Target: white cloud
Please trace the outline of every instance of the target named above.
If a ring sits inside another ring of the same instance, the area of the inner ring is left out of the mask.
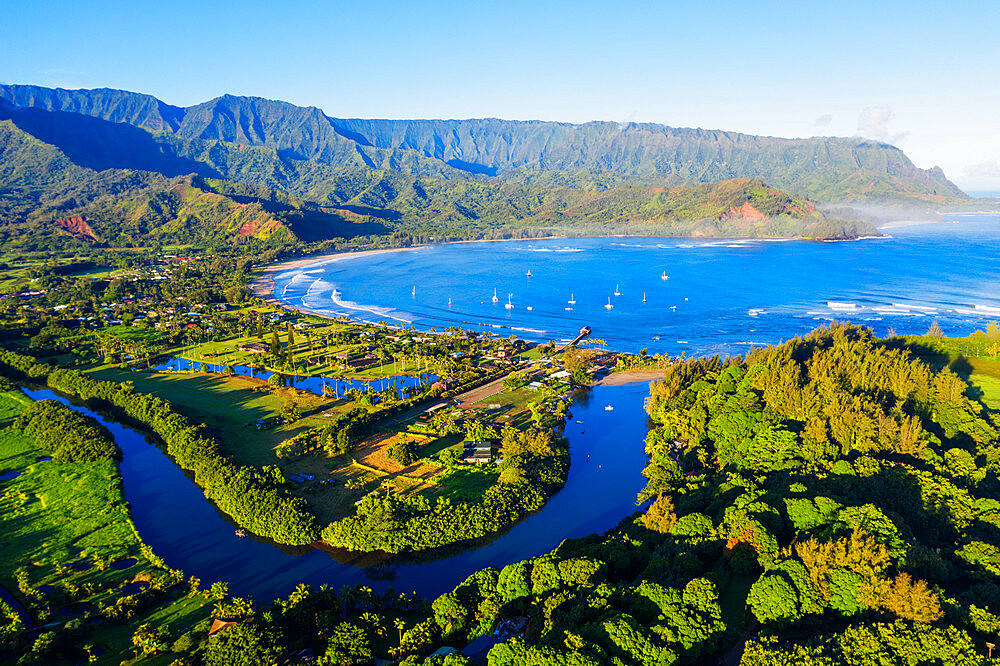
[[[1000,161],[996,160],[989,161],[968,165],[963,168],[962,175],[957,180],[965,185],[965,187],[973,189],[993,189],[1000,188]]]
[[[897,144],[905,139],[910,133],[906,131],[894,133],[890,131],[889,124],[894,118],[894,114],[888,105],[868,107],[861,112],[858,122],[858,130],[859,136],[890,144]]]

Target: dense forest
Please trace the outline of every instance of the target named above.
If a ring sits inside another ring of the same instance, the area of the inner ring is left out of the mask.
[[[673,365],[654,386],[649,411],[656,425],[646,442],[650,459],[641,510],[605,534],[568,540],[550,554],[479,572],[432,603],[430,617],[403,631],[398,652],[406,664],[468,664],[467,656],[424,656],[443,645],[458,645],[499,632],[487,659],[492,666],[553,665],[740,663],[746,666],[865,664],[983,664],[1000,627],[1000,547],[996,471],[999,460],[997,417],[967,395],[968,387],[952,370],[927,367],[910,349],[875,339],[866,328],[836,324],[776,347],[756,350],[745,359],[697,359]],[[269,650],[310,643],[298,633],[257,618],[254,631],[270,636]],[[357,632],[361,655],[373,641]],[[367,657],[344,657],[339,663],[367,663]]]
[[[551,555],[482,572],[435,602],[433,633],[454,644],[485,633],[500,619],[528,618],[526,635],[499,644],[490,651],[490,664],[648,664],[699,663],[732,649],[742,665],[813,664],[981,664],[1000,627],[1000,547],[996,471],[999,459],[997,417],[967,395],[967,385],[949,369],[933,370],[904,349],[894,348],[857,326],[835,325],[779,346],[755,351],[745,360],[697,359],[670,367],[663,381],[654,383],[650,412],[657,425],[648,437],[648,484],[641,497],[645,509],[606,534],[566,542]]]

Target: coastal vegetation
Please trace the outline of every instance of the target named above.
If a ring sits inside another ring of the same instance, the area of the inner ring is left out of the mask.
[[[990,558],[998,543],[992,516],[997,500],[993,481],[1000,419],[968,394],[969,386],[948,368],[934,371],[907,349],[875,339],[865,328],[836,324],[779,346],[755,351],[746,359],[697,359],[673,365],[653,388],[649,411],[656,424],[648,439],[647,486],[639,498],[645,508],[606,534],[565,542],[553,554],[479,573],[434,603],[433,634],[446,643],[462,644],[498,626],[527,625],[524,636],[505,639],[490,650],[489,664],[697,663],[732,649],[731,658],[747,665],[860,663],[987,664],[988,644],[996,638],[996,586]]]
[[[430,652],[489,636],[489,664],[694,663],[734,650],[746,666],[785,663],[985,663],[986,647],[1000,623],[990,554],[999,548],[992,521],[1000,421],[963,377],[984,377],[996,371],[989,350],[991,330],[962,339],[932,337],[877,339],[865,328],[837,324],[778,346],[755,350],[746,358],[634,362],[662,367],[648,406],[654,425],[645,444],[649,459],[638,511],[605,534],[568,540],[550,554],[481,571],[428,606],[414,598],[302,587],[290,597],[252,612],[253,601],[228,598],[222,588],[189,596],[180,576],[124,629],[98,623],[88,645],[134,645],[138,656],[161,654],[210,664],[275,660],[305,649],[339,663],[366,663],[380,655],[408,664],[445,664]],[[514,379],[486,400],[499,402],[507,424],[493,431],[503,463],[488,471],[456,463],[463,433],[472,441],[492,436],[479,418],[467,418],[461,426],[446,412],[384,439],[385,458],[367,457],[356,469],[373,476],[355,515],[333,522],[322,534],[331,544],[393,552],[454,542],[502,528],[490,520],[514,521],[563,481],[568,461],[564,442],[548,433],[566,414],[559,390],[532,396]],[[3,352],[4,375],[50,386],[159,435],[179,464],[189,461],[197,478],[216,465],[201,455],[219,449],[162,401],[119,382],[105,382],[16,353]],[[100,427],[49,402],[32,403],[11,392],[6,422],[39,441],[33,450],[52,454],[40,424],[65,421],[70,446],[52,466],[115,465],[116,450]],[[369,436],[371,407],[340,408],[327,423],[298,433],[306,459],[331,446],[339,457]],[[440,465],[448,474],[418,493],[386,491],[377,465],[400,464],[390,454],[400,442],[423,465]],[[46,644],[15,638],[6,649],[64,655],[84,638],[60,628]],[[271,484],[278,497],[291,498],[285,479],[250,476],[251,483]],[[205,617],[234,621],[209,638]],[[167,437],[202,442],[192,448]],[[128,524],[127,511],[108,520]],[[447,663],[472,663],[458,654]],[[240,484],[240,493],[262,491]]]
[[[283,544],[306,545],[324,537],[332,544],[356,550],[420,551],[488,536],[541,507],[563,482],[569,466],[563,440],[543,435],[565,419],[568,382],[555,380],[527,388],[528,379],[543,380],[563,363],[559,354],[538,368],[519,367],[521,355],[539,360],[520,339],[501,339],[456,328],[430,336],[412,331],[294,316],[265,305],[245,291],[247,261],[224,257],[143,260],[136,266],[99,280],[70,276],[50,278],[28,305],[7,310],[12,336],[21,337],[17,352],[2,352],[2,372],[15,380],[42,384],[147,431],[227,515],[243,529]],[[464,406],[447,402],[505,376],[514,369],[524,380],[515,388],[485,389]],[[389,539],[372,536],[386,531],[371,510],[378,497],[392,505],[399,533]],[[477,470],[467,469],[470,442],[479,444],[488,466]],[[182,356],[187,371],[157,371],[160,359]],[[408,389],[394,385],[399,373],[420,373]],[[579,360],[574,360],[576,381],[589,381]],[[529,451],[515,441],[520,432],[533,444]],[[433,419],[423,413],[437,401],[438,409]],[[57,421],[63,414],[45,415],[40,423]],[[305,389],[302,377],[321,378]]]
[[[455,148],[429,149],[446,125],[417,126],[403,143],[391,122],[366,125],[312,114],[314,133],[294,131],[263,101],[228,98],[187,110],[113,91],[75,93],[1,89],[20,106],[0,105],[0,293],[0,429],[1,583],[13,596],[0,602],[0,658],[27,664],[71,661],[224,664],[316,660],[327,663],[469,664],[469,656],[432,652],[475,644],[490,664],[701,663],[722,658],[750,666],[795,663],[984,663],[1000,628],[996,482],[1000,396],[1000,334],[995,326],[966,338],[894,335],[879,341],[867,329],[840,324],[742,358],[678,360],[656,355],[608,355],[606,368],[663,373],[650,389],[647,481],[634,513],[605,534],[565,541],[551,553],[479,571],[434,601],[369,590],[298,587],[286,600],[241,600],[166,567],[135,533],[116,466],[121,453],[106,429],[58,401],[30,401],[14,385],[43,386],[146,433],[241,530],[278,542],[393,554],[468,544],[501,531],[539,508],[567,479],[570,453],[559,429],[568,417],[574,388],[589,383],[593,354],[454,329],[426,333],[290,314],[260,301],[248,285],[266,263],[309,252],[397,247],[445,239],[630,234],[850,237],[871,233],[871,227],[815,204],[846,196],[946,203],[964,198],[940,173],[919,171],[897,150],[868,142],[781,142],[716,133],[649,127],[534,127],[540,134],[602,136],[621,160],[556,142],[543,160],[533,138],[518,138],[520,153],[485,144],[472,162],[455,162]],[[233,111],[263,120],[239,134],[224,133],[217,114]],[[657,134],[680,141],[672,158],[657,158],[646,140]],[[87,115],[69,109],[66,95],[92,95]],[[423,377],[408,391],[388,384],[398,375]],[[188,361],[180,373],[155,370],[166,358]],[[448,126],[465,146],[470,125]]]

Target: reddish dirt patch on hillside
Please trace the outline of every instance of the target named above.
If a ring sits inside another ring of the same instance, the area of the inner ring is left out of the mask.
[[[281,222],[265,213],[261,213],[260,215],[242,224],[238,231],[238,235],[242,237],[271,233],[283,226]]]
[[[748,202],[746,202],[738,209],[731,205],[729,209],[722,217],[731,219],[740,218],[749,222],[757,222],[765,220],[766,216]]]
[[[87,222],[85,217],[78,216],[76,217],[64,218],[55,220],[54,224],[61,229],[65,231],[75,238],[83,240],[96,241],[97,237]]]

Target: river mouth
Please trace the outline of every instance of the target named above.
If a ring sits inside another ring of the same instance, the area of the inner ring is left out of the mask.
[[[126,495],[139,536],[171,567],[202,579],[204,586],[216,581],[227,581],[232,594],[268,600],[289,594],[300,583],[335,586],[361,584],[380,590],[392,588],[400,592],[417,592],[431,599],[451,589],[474,572],[489,566],[498,567],[549,552],[567,538],[578,538],[609,529],[637,510],[636,497],[644,482],[641,472],[647,461],[643,445],[648,421],[642,404],[649,392],[647,382],[618,386],[598,386],[576,398],[564,434],[570,445],[571,464],[566,483],[543,507],[500,534],[468,544],[419,553],[391,555],[303,547],[288,548],[251,537],[239,538],[234,525],[215,509],[202,492],[158,447],[148,442],[141,433],[47,390],[25,390],[34,399],[55,399],[98,420],[109,429],[122,451],[121,471]],[[604,410],[611,403],[615,411]]]

